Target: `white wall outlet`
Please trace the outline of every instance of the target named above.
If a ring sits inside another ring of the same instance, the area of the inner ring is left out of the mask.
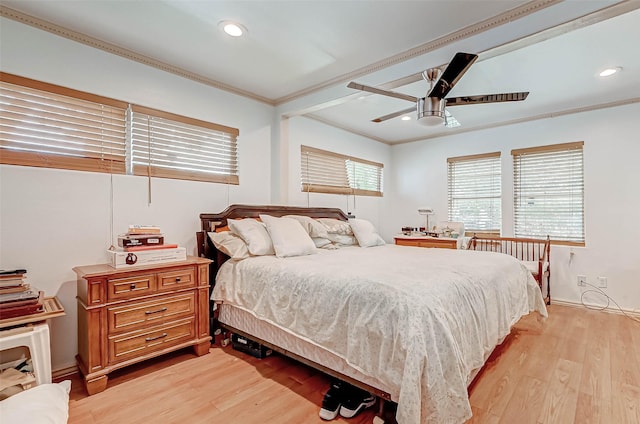
[[[599,276],[598,279],[598,287],[601,288],[607,288],[607,286],[608,282],[607,277]]]
[[[577,285],[583,287],[581,286],[585,286],[587,282],[587,277],[583,275],[578,275],[577,278]]]

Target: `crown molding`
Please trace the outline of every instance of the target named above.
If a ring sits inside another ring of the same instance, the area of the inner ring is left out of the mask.
[[[184,69],[152,58],[122,47],[87,35],[30,15],[15,10],[2,5],[0,5],[0,16],[31,26],[36,28],[103,51],[120,56],[127,59],[207,85],[222,90],[258,101],[275,107],[275,102],[271,99],[260,96],[254,93],[231,86]]]
[[[536,12],[545,8],[561,2],[563,0],[532,0],[525,4],[452,33],[398,54],[307,88],[276,99],[270,99],[236,87],[225,84],[184,69],[152,58],[122,47],[12,9],[0,4],[0,16],[10,19],[107,52],[222,90],[258,101],[272,106],[276,106],[316,92],[336,84],[365,75],[425,54],[450,44],[486,31]]]

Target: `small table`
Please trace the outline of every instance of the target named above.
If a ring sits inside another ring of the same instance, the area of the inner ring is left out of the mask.
[[[395,243],[397,245],[420,247],[429,248],[441,248],[458,249],[458,239],[452,238],[424,236],[398,235],[394,237]]]
[[[49,327],[45,320],[65,315],[64,309],[57,298],[53,297],[45,298],[42,312],[0,320],[0,351],[24,346],[29,348],[33,368],[37,384],[52,383]]]

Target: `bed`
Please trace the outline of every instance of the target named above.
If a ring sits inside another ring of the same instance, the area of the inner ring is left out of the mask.
[[[206,233],[227,228],[231,219],[256,218],[261,214],[272,216],[298,215],[347,221],[348,217],[340,209],[234,205],[219,214],[201,214],[202,230],[198,235],[199,253],[212,259],[212,299],[216,310],[214,316],[224,328],[259,341],[278,351],[397,403],[396,421],[401,424],[436,423],[462,423],[471,417],[467,388],[492,351],[510,332],[511,327],[523,316],[534,310],[546,317],[546,309],[538,286],[528,270],[514,257],[487,252],[416,248],[389,244],[365,248],[354,245],[333,250],[317,249],[316,254],[285,257],[266,255],[231,260],[215,247]],[[219,323],[213,322],[212,331]]]

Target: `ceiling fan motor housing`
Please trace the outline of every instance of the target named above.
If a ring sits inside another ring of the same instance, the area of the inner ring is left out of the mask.
[[[446,100],[435,97],[427,97],[418,99],[417,106],[417,119],[421,124],[429,126],[441,125],[445,120],[445,110]]]

